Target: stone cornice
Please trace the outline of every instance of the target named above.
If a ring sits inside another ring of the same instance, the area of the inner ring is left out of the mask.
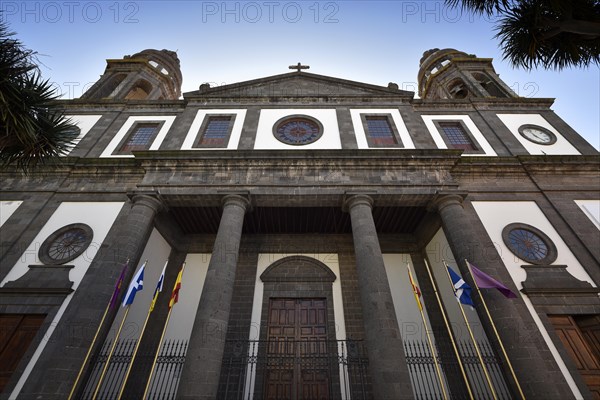
[[[370,96],[374,94],[377,95],[411,98],[414,96],[414,92],[406,91],[355,81],[306,72],[289,72],[281,74],[214,87],[211,87],[201,90],[183,93],[184,98],[213,97],[229,97],[233,94],[235,96],[237,92],[253,88],[267,84],[279,83],[301,79],[310,82],[317,82],[335,85],[339,85],[348,88],[353,88],[363,91],[368,91]]]
[[[142,162],[166,160],[225,160],[229,161],[238,160],[291,160],[308,161],[355,160],[394,160],[419,163],[426,161],[437,160],[444,163],[453,164],[459,160],[462,150],[417,149],[403,150],[373,149],[369,150],[347,149],[334,149],[330,150],[240,150],[182,151],[178,150],[144,151],[134,152],[136,159]]]
[[[127,111],[132,110],[148,110],[148,112],[153,112],[156,110],[162,110],[170,112],[181,112],[185,107],[187,102],[183,100],[137,100],[109,99],[95,100],[76,98],[78,99],[60,100],[56,100],[55,104],[60,107],[63,107],[67,112],[72,109],[84,109],[89,108],[89,114],[97,114],[101,112]]]
[[[455,168],[474,167],[479,168],[483,167],[488,168],[495,167],[504,168],[512,166],[523,167],[533,169],[533,168],[546,169],[549,167],[567,170],[573,169],[579,171],[589,170],[590,171],[600,171],[600,154],[596,155],[523,155],[507,157],[491,157],[477,156],[461,157],[457,163]]]
[[[533,98],[517,97],[515,98],[471,98],[462,100],[450,99],[415,99],[411,101],[416,111],[438,111],[443,110],[445,106],[453,110],[457,110],[457,107],[466,108],[470,108],[474,110],[504,110],[518,108],[516,109],[525,108],[531,111],[531,108],[536,108],[549,109],[556,99],[552,98]]]

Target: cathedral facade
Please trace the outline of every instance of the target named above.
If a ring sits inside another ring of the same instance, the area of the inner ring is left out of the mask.
[[[600,399],[600,176],[598,151],[550,109],[554,99],[518,97],[497,75],[490,60],[452,49],[431,49],[420,60],[418,97],[392,83],[385,87],[310,73],[300,63],[284,74],[217,87],[203,84],[195,91],[181,94],[182,75],[176,53],[166,50],[150,50],[108,61],[104,75],[79,99],[60,101],[80,134],[72,150],[55,165],[39,168],[25,176],[10,168],[1,169],[0,317],[2,321],[0,392],[1,399],[315,399]],[[134,285],[139,288],[130,304],[126,304]]]

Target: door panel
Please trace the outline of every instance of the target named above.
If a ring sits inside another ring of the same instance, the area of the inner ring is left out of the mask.
[[[581,316],[575,317],[567,315],[549,315],[548,317],[554,326],[557,334],[576,366],[595,399],[600,400],[600,321],[599,316]]]
[[[45,318],[45,315],[33,314],[24,314],[20,315],[14,314],[5,314],[0,316],[0,391],[1,393],[21,360],[21,359],[28,349],[31,342],[37,333]]]
[[[326,334],[327,312],[326,299],[270,299],[268,327],[268,369],[266,373],[265,393],[268,400],[329,400],[329,382]]]

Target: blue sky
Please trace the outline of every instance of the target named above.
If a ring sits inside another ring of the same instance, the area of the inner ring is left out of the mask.
[[[0,10],[4,10],[3,17],[26,45],[40,54],[43,76],[55,83],[67,98],[77,97],[104,72],[106,58],[118,58],[149,48],[176,50],[181,61],[184,92],[195,90],[204,82],[221,85],[288,72],[288,66],[300,62],[311,66],[309,72],[385,86],[395,81],[402,89],[416,91],[419,62],[423,52],[431,48],[455,48],[480,57],[494,58],[494,65],[501,78],[521,96],[557,98],[552,109],[597,148],[600,148],[600,73],[598,66],[582,69],[527,71],[513,68],[502,57],[498,42],[494,37],[494,20],[450,9],[440,1],[167,1],[0,1]]]

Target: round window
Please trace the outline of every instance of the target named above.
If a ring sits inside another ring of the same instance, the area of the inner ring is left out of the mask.
[[[529,225],[518,223],[508,224],[503,230],[502,235],[504,242],[511,252],[521,259],[532,264],[540,265],[541,264],[550,264],[556,260],[557,256],[557,250],[550,238],[538,229]]]
[[[91,242],[93,237],[93,231],[89,225],[77,223],[65,226],[52,233],[42,244],[39,251],[39,260],[45,264],[63,264],[73,260],[83,253],[87,248]]]
[[[295,145],[304,145],[312,143],[318,140],[323,135],[323,129],[321,124],[317,120],[307,116],[292,116],[290,117],[286,117],[280,120],[275,124],[273,134],[278,140],[286,144]]]

